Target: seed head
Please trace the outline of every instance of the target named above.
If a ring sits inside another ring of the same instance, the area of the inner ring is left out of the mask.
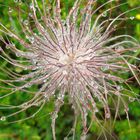
[[[33,94],[34,97],[28,101],[16,106],[2,107],[5,108],[18,108],[21,110],[17,112],[4,117],[4,118],[8,118],[25,110],[33,106],[40,106],[39,110],[26,119],[33,117],[42,109],[46,102],[54,99],[55,108],[52,114],[52,128],[54,140],[56,139],[55,134],[55,121],[62,105],[65,104],[65,98],[68,98],[69,102],[72,106],[75,116],[81,116],[83,129],[82,138],[84,138],[89,129],[87,126],[87,116],[89,116],[95,121],[99,121],[97,116],[101,116],[98,112],[103,108],[104,110],[101,115],[105,120],[113,117],[110,109],[115,105],[115,120],[118,116],[119,102],[124,108],[127,115],[128,113],[127,103],[122,99],[127,97],[131,101],[138,100],[138,97],[130,87],[129,84],[132,78],[140,84],[138,76],[140,72],[134,62],[139,61],[136,55],[139,48],[139,43],[135,38],[129,35],[123,34],[116,35],[117,30],[119,34],[119,26],[118,21],[120,22],[135,19],[125,17],[126,14],[138,8],[135,8],[121,13],[113,18],[114,15],[110,13],[127,3],[124,3],[114,6],[100,13],[99,12],[103,7],[113,2],[113,0],[108,1],[96,8],[97,1],[93,0],[88,0],[82,10],[81,7],[81,0],[76,0],[73,6],[66,17],[61,16],[60,0],[56,0],[56,6],[46,10],[46,4],[44,0],[42,0],[42,8],[40,8],[36,0],[33,0],[29,7],[29,14],[26,19],[22,20],[22,14],[25,12],[18,8],[19,20],[18,18],[22,34],[8,28],[1,23],[0,24],[2,28],[0,31],[4,33],[6,37],[1,37],[1,41],[10,49],[10,53],[16,54],[17,58],[16,59],[6,53],[6,51],[2,46],[0,49],[1,53],[0,57],[5,61],[13,66],[25,70],[24,74],[19,74],[9,69],[0,69],[9,75],[9,79],[0,79],[1,83],[5,83],[8,87],[2,85],[1,88],[6,88],[9,93],[2,96],[0,98],[4,98],[17,92],[24,92],[29,94]],[[32,93],[29,89],[35,85],[39,85],[37,91]],[[10,14],[15,10],[10,7]],[[17,46],[17,41],[23,48]],[[127,72],[132,77],[125,76]],[[110,106],[110,99],[114,105]],[[11,21],[13,17],[10,15]]]

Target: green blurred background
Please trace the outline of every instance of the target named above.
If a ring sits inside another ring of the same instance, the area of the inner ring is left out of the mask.
[[[46,104],[42,111],[35,117],[26,121],[11,124],[6,121],[0,121],[0,140],[52,140],[51,125],[51,121],[49,113],[53,110],[53,101]],[[125,113],[121,113],[121,119],[116,121],[114,129],[111,126],[111,121],[107,122],[106,126],[105,126],[108,131],[113,135],[115,140],[140,140],[140,104],[136,102],[129,103],[129,109],[131,129],[129,126],[128,120],[126,118]],[[58,140],[62,140],[69,132],[71,129],[73,120],[74,120],[73,116],[73,112],[70,108],[72,107],[67,103],[61,110],[59,114],[59,118],[57,119],[56,128],[56,135]],[[0,0],[0,20],[6,27],[10,27],[11,23],[16,29],[16,33],[20,33],[20,30],[17,24],[16,18],[11,20],[9,20],[8,12],[9,6],[13,7],[17,4],[16,0],[4,0]],[[125,15],[129,17],[134,16],[135,20],[131,21],[131,20],[124,21],[124,33],[132,35],[140,41],[140,9],[139,9]],[[0,104],[14,104],[26,100],[30,96],[20,92],[11,97],[8,97],[0,101]],[[74,0],[61,0],[62,11],[62,15],[65,17],[67,15],[69,8],[73,5]],[[140,0],[127,0],[128,4],[122,7],[120,7],[119,12],[122,12],[128,9],[135,7],[140,6]],[[93,124],[90,130],[89,135],[89,140],[96,140],[100,134],[100,128]],[[18,119],[19,117],[22,118],[29,116],[36,108],[32,107],[32,108],[24,112],[19,115],[14,117],[14,120]],[[80,140],[79,139],[81,132],[80,122],[79,122],[76,129],[76,140]],[[131,87],[135,92],[140,93],[140,88],[135,83],[131,83]],[[0,68],[5,69],[9,66],[6,62],[0,59]],[[0,110],[0,116],[14,112],[11,110]],[[22,73],[22,69],[10,66],[10,67],[10,70],[14,71],[18,73]],[[28,5],[32,0],[22,0],[23,8],[26,10],[25,2]],[[0,78],[6,79],[7,75],[0,69]],[[97,5],[103,4],[108,0],[97,0]],[[118,4],[127,1],[125,0],[115,0]],[[0,95],[7,92],[2,89],[0,89]],[[110,6],[105,6],[99,13],[108,8]],[[113,138],[107,135],[107,140],[112,140]],[[100,137],[99,140],[105,140],[105,137]],[[16,17],[16,11],[13,11],[13,15]],[[32,87],[31,91],[32,90],[36,90],[37,87]],[[114,10],[114,15],[119,13]],[[37,0],[39,3],[41,6],[41,0]],[[3,45],[1,41],[0,43],[1,47]],[[1,32],[0,35],[5,36]],[[49,0],[53,2],[53,0]],[[24,19],[24,14],[23,17]]]

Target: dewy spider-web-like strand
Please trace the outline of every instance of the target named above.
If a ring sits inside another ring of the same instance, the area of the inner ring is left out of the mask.
[[[131,101],[138,100],[138,95],[133,91],[129,85],[129,78],[122,78],[125,73],[131,73],[133,78],[140,84],[138,76],[139,70],[135,64],[131,63],[133,60],[140,61],[135,54],[139,49],[139,44],[137,40],[131,36],[126,34],[116,35],[112,34],[117,31],[118,24],[116,23],[128,20],[133,20],[133,17],[128,18],[123,15],[139,8],[139,7],[126,11],[113,18],[107,18],[108,14],[127,3],[124,3],[114,6],[102,12],[96,18],[92,18],[104,7],[114,1],[112,0],[108,1],[102,5],[94,9],[98,1],[94,0],[88,0],[82,10],[80,6],[83,0],[76,0],[65,19],[62,19],[60,3],[60,0],[56,0],[56,6],[51,9],[46,9],[46,4],[44,0],[42,0],[42,10],[38,5],[38,0],[32,0],[32,1],[29,7],[30,12],[27,20],[22,20],[22,15],[24,12],[22,9],[9,7],[9,14],[18,9],[18,18],[22,33],[26,36],[24,39],[17,33],[0,23],[0,30],[5,36],[0,38],[1,42],[3,42],[10,52],[15,54],[19,58],[24,58],[22,59],[15,59],[6,53],[7,50],[2,47],[0,49],[1,54],[0,57],[5,61],[15,67],[18,67],[29,72],[26,74],[19,74],[7,68],[5,69],[1,68],[1,71],[9,76],[9,79],[0,79],[1,87],[9,92],[0,97],[2,99],[10,96],[19,91],[34,95],[33,98],[19,105],[1,105],[0,109],[18,109],[20,110],[6,116],[2,116],[1,119],[3,121],[11,117],[24,111],[33,106],[39,106],[39,109],[33,115],[23,119],[24,120],[34,117],[42,109],[46,102],[48,102],[54,98],[55,110],[51,113],[52,117],[52,125],[53,139],[56,140],[55,131],[55,122],[58,116],[60,109],[65,102],[64,98],[68,97],[70,103],[74,111],[75,117],[75,121],[73,127],[73,139],[75,139],[75,130],[78,116],[81,116],[83,131],[81,135],[81,139],[85,139],[91,125],[87,127],[87,119],[88,115],[91,116],[91,120],[100,123],[96,114],[100,115],[105,120],[111,118],[111,112],[108,100],[111,99],[116,107],[115,118],[116,119],[118,115],[120,101],[124,107],[127,117],[129,120],[127,103],[122,99],[127,97]],[[34,85],[40,85],[37,92],[33,92],[28,89]],[[15,39],[25,49],[19,49],[16,45],[13,40],[11,42],[10,38]],[[101,107],[105,110],[102,115],[99,113]],[[112,98],[118,98],[117,102]],[[21,120],[11,121],[13,122],[17,122]],[[9,19],[13,19],[11,15]],[[16,83],[20,83],[18,87]]]

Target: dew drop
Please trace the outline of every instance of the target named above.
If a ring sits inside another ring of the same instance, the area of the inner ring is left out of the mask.
[[[127,112],[129,111],[129,108],[127,107],[125,107],[124,111]]]
[[[123,86],[117,86],[117,90],[119,90],[119,91],[123,89]]]
[[[84,101],[85,100],[83,96],[80,95],[79,97],[81,101]]]
[[[33,36],[31,37],[29,37],[29,41],[33,44],[35,40]]]
[[[46,94],[44,97],[44,100],[49,101],[49,98]]]
[[[6,48],[9,49],[10,49],[10,45],[6,45]]]
[[[19,2],[17,1],[19,0],[14,0],[15,3]]]
[[[13,93],[17,91],[17,88],[12,88],[11,90]]]
[[[133,20],[136,18],[133,16],[131,16],[130,19]]]
[[[72,104],[72,109],[74,109],[75,111],[75,106],[73,105]]]
[[[25,80],[27,78],[24,77],[22,77],[18,79],[22,80]]]
[[[97,89],[98,89],[98,85],[94,85],[94,88]]]
[[[118,82],[123,83],[124,83],[124,80],[122,79]]]
[[[23,4],[22,3],[22,2],[23,1],[19,0],[19,5]]]
[[[24,20],[23,23],[23,24],[27,26],[29,23],[29,21],[28,20]]]
[[[126,116],[126,119],[129,119],[128,113]]]
[[[29,105],[27,103],[23,103],[21,106],[21,108],[25,108]]]
[[[54,120],[58,118],[58,117],[57,113],[56,113],[52,115],[52,120]]]
[[[107,64],[106,66],[102,66],[101,69],[103,71],[105,71],[109,69],[109,66]]]
[[[16,56],[19,57],[21,55],[18,53],[16,53]]]
[[[65,136],[64,140],[68,140],[67,136],[66,138]]]
[[[62,73],[64,74],[62,75],[67,75],[69,73],[65,70],[64,69]]]
[[[99,112],[99,111],[96,107],[94,111],[95,113]]]
[[[32,59],[32,63],[35,65],[37,65],[37,61],[34,59]]]
[[[58,100],[62,100],[62,97],[60,96],[56,98],[58,98]]]
[[[135,98],[131,97],[129,97],[129,101],[132,102],[136,101],[135,100]]]
[[[98,74],[95,75],[96,77],[100,77],[100,75]]]
[[[138,52],[136,51],[138,50],[133,50],[134,53]]]
[[[117,25],[114,25],[114,28],[117,28]]]
[[[30,9],[34,8],[33,7],[33,4],[31,2],[30,4]]]
[[[110,118],[110,113],[106,113],[105,116],[106,118]]]
[[[29,7],[30,7],[31,10],[35,10],[35,8],[32,2]]]
[[[63,99],[65,95],[63,94],[61,96]]]
[[[124,50],[124,47],[122,46],[118,46],[120,47],[116,47],[115,50],[120,51]]]
[[[24,70],[28,70],[28,67],[24,67]]]
[[[29,16],[32,17],[33,17],[32,13],[29,13]]]
[[[102,13],[102,16],[105,17],[107,16],[107,11],[106,11]]]
[[[91,85],[94,85],[96,83],[93,81],[91,81]]]
[[[1,121],[5,121],[6,119],[5,115],[4,117],[3,115],[0,119]]]
[[[9,7],[8,12],[9,10],[9,13],[13,12],[13,9]]]
[[[15,37],[14,36],[12,33],[8,35],[11,37]]]

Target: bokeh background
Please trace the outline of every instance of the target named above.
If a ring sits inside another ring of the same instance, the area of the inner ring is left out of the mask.
[[[46,104],[44,108],[39,112],[37,116],[28,120],[16,123],[10,123],[6,120],[4,121],[0,121],[0,140],[52,140],[51,125],[51,119],[49,114],[53,109],[53,101]],[[111,127],[111,120],[108,121],[104,127],[111,133],[114,138],[110,137],[108,133],[106,133],[108,140],[116,139],[117,140],[140,140],[140,103],[136,102],[131,102],[133,103],[129,103],[129,109],[130,121],[131,129],[128,122],[128,121],[124,112],[120,113],[121,119],[117,120],[114,127],[115,128]],[[58,140],[62,140],[66,136],[67,136],[72,126],[73,119],[73,112],[70,105],[66,103],[62,108],[56,123],[56,135]],[[20,28],[17,22],[18,19],[16,18],[18,9],[11,11],[14,18],[10,19],[8,12],[10,8],[17,7],[19,0],[0,0],[0,20],[6,27],[11,28],[11,24],[15,31],[20,34]],[[123,29],[123,33],[129,34],[137,38],[140,42],[140,9],[137,9],[124,16],[129,17],[135,16],[135,20],[129,20],[123,21],[120,25]],[[12,96],[9,96],[1,100],[0,99],[0,104],[17,104],[24,101],[30,96],[23,93],[19,92]],[[135,7],[140,6],[140,0],[116,0],[116,4],[124,2],[128,2],[128,4],[121,7],[113,11],[112,15],[117,15],[122,12]],[[21,74],[25,72],[22,69],[10,66],[7,62],[0,58],[0,78],[8,79],[8,75],[4,73],[3,70],[8,68],[10,70]],[[89,140],[95,140],[102,134],[100,128],[93,124],[89,132]],[[61,0],[62,12],[64,18],[67,14],[74,1],[75,0]],[[14,120],[21,118],[25,118],[31,114],[37,108],[32,108],[24,112],[17,116],[14,116]],[[27,8],[32,0],[22,0],[21,4],[23,9],[27,12],[28,10]],[[131,87],[136,93],[140,93],[140,87],[134,82],[130,83]],[[76,140],[80,140],[79,139],[81,132],[80,121],[76,128]],[[14,112],[11,110],[4,110],[0,109],[0,116],[7,114]],[[104,4],[108,0],[97,0],[97,6]],[[110,7],[111,5],[108,5],[101,9],[97,14]],[[7,91],[0,88],[0,96]],[[53,0],[45,0],[53,5]],[[36,86],[29,89],[32,91],[36,90]],[[105,137],[100,136],[99,140],[105,140]],[[4,44],[0,41],[0,46],[4,48]],[[37,0],[40,5],[42,4],[41,0]],[[140,54],[139,52],[135,52],[138,57]],[[4,34],[0,32],[0,36],[4,36]],[[7,53],[11,53],[8,50]],[[22,15],[24,19],[24,16],[26,15]],[[119,33],[121,31],[118,31],[118,35]],[[139,64],[136,65],[139,67]],[[111,6],[115,5],[115,2],[113,5]],[[84,6],[84,1],[83,4]]]

